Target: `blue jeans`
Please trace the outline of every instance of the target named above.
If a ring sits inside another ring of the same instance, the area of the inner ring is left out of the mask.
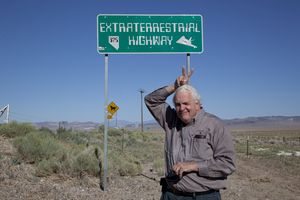
[[[216,191],[208,194],[204,194],[193,196],[183,196],[175,195],[174,193],[167,191],[162,193],[160,200],[221,200],[221,196],[219,191]]]

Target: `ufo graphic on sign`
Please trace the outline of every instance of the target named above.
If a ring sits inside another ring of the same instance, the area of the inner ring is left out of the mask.
[[[188,46],[195,48],[197,48],[197,46],[193,45],[192,42],[192,37],[188,38],[190,39],[185,38],[185,36],[183,36],[179,38],[176,42],[176,43]]]

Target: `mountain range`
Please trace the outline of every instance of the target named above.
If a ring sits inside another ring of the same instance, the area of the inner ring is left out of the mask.
[[[242,118],[228,119],[224,119],[225,124],[232,129],[256,129],[254,128],[261,129],[300,129],[300,116],[265,116],[261,117],[252,117]],[[37,122],[33,124],[38,128],[45,127],[54,130],[58,129],[60,127],[67,129],[77,130],[84,131],[89,131],[97,128],[104,123],[90,122],[72,122],[62,121],[60,122]],[[133,122],[122,120],[116,120],[114,119],[109,121],[109,127],[118,128],[122,128],[134,130],[141,130],[141,122]],[[144,130],[149,130],[153,131],[158,130],[162,130],[158,124],[155,120],[150,120],[148,121],[144,121],[143,124]]]

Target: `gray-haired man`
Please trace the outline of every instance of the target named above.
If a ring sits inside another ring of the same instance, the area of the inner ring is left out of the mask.
[[[161,200],[192,199],[221,199],[219,189],[226,189],[226,180],[227,176],[233,173],[235,169],[234,161],[235,157],[233,141],[229,132],[219,118],[204,111],[201,105],[200,98],[195,88],[187,84],[192,74],[193,73],[186,74],[183,67],[182,75],[177,78],[174,84],[158,89],[151,93],[145,96],[145,103],[151,113],[166,133],[165,140],[166,178],[161,180],[162,188]],[[166,101],[169,96],[175,92],[173,100],[175,109],[170,106]]]

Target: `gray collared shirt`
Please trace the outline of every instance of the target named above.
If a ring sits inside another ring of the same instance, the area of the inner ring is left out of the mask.
[[[167,181],[170,186],[180,191],[189,192],[197,192],[206,191],[210,189],[226,189],[226,177],[235,171],[235,155],[232,137],[228,130],[219,118],[206,112],[202,109],[197,114],[193,121],[187,125],[183,124],[177,116],[175,109],[165,102],[167,98],[171,94],[163,87],[145,96],[145,103],[151,113],[160,125],[165,131],[165,148],[166,174],[167,178],[172,173],[172,166],[179,162],[197,161],[199,168],[198,172],[194,172],[186,174],[178,181]]]

